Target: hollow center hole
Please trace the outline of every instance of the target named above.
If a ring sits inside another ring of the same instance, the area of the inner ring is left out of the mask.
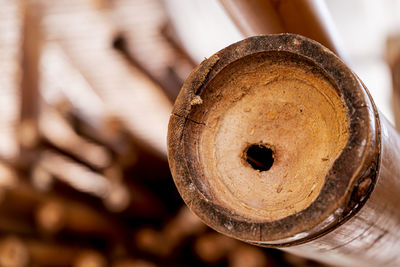
[[[274,162],[274,154],[272,150],[266,146],[262,144],[254,144],[250,146],[249,146],[245,152],[244,157],[245,155],[245,159],[255,170],[264,171],[268,171],[272,166]]]

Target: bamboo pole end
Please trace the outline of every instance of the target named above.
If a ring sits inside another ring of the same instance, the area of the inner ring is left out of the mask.
[[[218,231],[241,240],[264,246],[284,246],[303,242],[329,231],[360,207],[360,202],[365,200],[375,182],[375,172],[365,166],[378,166],[379,148],[376,141],[378,133],[373,103],[357,77],[332,53],[321,45],[307,38],[290,34],[251,37],[227,47],[201,63],[187,79],[178,97],[170,120],[168,137],[169,161],[174,180],[179,191],[189,208],[207,224]]]

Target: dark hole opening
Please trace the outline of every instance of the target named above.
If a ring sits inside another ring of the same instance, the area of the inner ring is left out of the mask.
[[[119,34],[115,36],[112,42],[112,47],[115,49],[120,51],[121,52],[125,52],[126,48],[126,41],[123,35],[121,34]]]
[[[249,146],[245,152],[245,159],[255,170],[264,171],[268,171],[272,166],[274,162],[274,154],[272,150],[266,146],[261,144],[255,144],[250,146]]]

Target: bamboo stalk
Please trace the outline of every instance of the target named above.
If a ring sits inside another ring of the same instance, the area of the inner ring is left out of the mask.
[[[116,239],[119,233],[117,225],[109,218],[87,205],[74,201],[70,201],[55,195],[48,193],[39,193],[35,191],[26,183],[20,182],[17,185],[8,189],[4,189],[3,195],[0,204],[0,211],[2,215],[0,230],[16,232],[21,228],[23,232],[33,232],[27,227],[25,231],[22,223],[20,228],[16,225],[8,225],[8,221],[12,222],[13,220],[30,223],[32,226],[36,226],[46,234],[55,234],[79,236],[84,235],[85,238],[94,237],[111,240]]]
[[[112,1],[112,13],[115,20],[121,30],[121,34],[114,40],[114,47],[124,54],[129,61],[135,65],[143,69],[146,74],[162,87],[164,91],[171,100],[175,99],[185,79],[194,66],[187,55],[183,54],[181,49],[171,43],[169,39],[164,35],[163,29],[167,16],[161,1],[142,1],[142,3],[123,0]]]
[[[58,179],[79,191],[87,193],[97,197],[103,200],[105,205],[111,210],[116,211],[120,211],[125,209],[131,204],[131,196],[129,190],[125,187],[123,182],[121,181],[110,179],[99,173],[93,171],[84,165],[80,164],[65,156],[59,154],[53,151],[48,150],[41,153],[38,163],[43,169],[53,175]]]
[[[76,267],[87,266],[101,267],[106,266],[106,261],[100,253],[92,249],[79,246],[74,246],[40,241],[36,240],[19,238],[15,236],[7,236],[0,239],[0,262],[1,266],[14,267],[37,266],[72,266]]]
[[[61,114],[51,107],[47,106],[40,118],[40,122],[39,124],[41,132],[49,142],[58,148],[72,155],[93,167],[99,169],[103,169],[109,166],[112,158],[109,150],[103,146],[96,144],[77,134],[65,118]]]
[[[191,236],[204,232],[206,226],[185,207],[183,207],[172,220],[167,223],[161,231],[158,231],[152,228],[144,227],[139,230],[134,237],[135,243],[139,250],[145,251],[154,255],[165,257],[171,254],[181,243],[184,240]]]
[[[228,12],[235,23],[246,37],[255,35],[264,34],[284,33],[284,32],[300,34],[319,42],[333,51],[338,55],[342,57],[342,52],[337,41],[337,36],[335,36],[330,17],[323,2],[316,0],[296,0],[292,1],[278,0],[219,0]]]
[[[49,187],[53,181],[51,176],[49,181],[46,173],[50,174],[57,180],[79,192],[83,192],[98,198],[102,201],[109,211],[130,213],[132,215],[144,217],[153,217],[158,216],[164,212],[164,205],[158,200],[156,196],[144,187],[134,181],[127,182],[122,179],[122,171],[115,166],[117,172],[121,173],[116,173],[111,169],[106,169],[103,174],[93,171],[88,167],[75,161],[70,158],[51,150],[44,150],[40,155],[37,164],[38,172],[46,172],[37,177],[32,178],[40,187]],[[45,185],[40,185],[41,182]]]
[[[141,143],[156,155],[163,159],[167,156],[165,142],[168,117],[172,105],[160,87],[142,71],[138,68],[130,64],[128,60],[112,47],[112,42],[119,31],[116,25],[100,10],[93,7],[89,1],[76,1],[70,1],[69,7],[75,7],[83,6],[80,12],[65,12],[64,16],[55,16],[57,9],[62,8],[62,4],[50,3],[44,3],[43,14],[47,19],[43,25],[45,33],[56,38],[74,67],[83,75],[89,84],[100,97],[104,103],[106,109],[119,118],[123,123],[128,131]],[[86,27],[81,27],[83,22]]]
[[[46,106],[42,115],[41,116],[39,126],[42,134],[49,142],[58,148],[74,156],[94,168],[101,169],[108,167],[111,163],[112,157],[110,151],[103,146],[96,144],[77,134],[67,120],[56,110],[49,106]]]
[[[21,65],[22,69],[20,103],[20,122],[18,128],[18,138],[20,145],[20,156],[19,160],[22,165],[30,164],[33,159],[32,151],[39,141],[38,127],[37,122],[39,111],[39,76],[38,69],[40,54],[40,36],[39,25],[40,19],[38,9],[29,1],[22,3],[22,13],[24,14],[23,29],[22,56],[22,60]]]
[[[119,260],[115,262],[113,262],[111,266],[114,267],[156,267],[157,265],[151,262],[146,260],[136,259],[122,259],[124,260]]]
[[[307,38],[290,34],[251,37],[225,48],[200,64],[187,79],[177,100],[169,123],[168,146],[169,163],[176,185],[185,202],[205,223],[224,234],[259,246],[276,247],[313,259],[340,266],[396,266],[400,263],[398,234],[400,221],[397,206],[400,200],[400,185],[397,178],[400,174],[400,138],[393,128],[377,110],[366,88],[359,79],[338,57],[321,45]]]
[[[23,20],[25,16],[19,7],[18,1],[2,1],[0,4],[0,27],[2,33],[0,37],[0,55],[1,59],[0,64],[0,82],[1,86],[0,95],[0,138],[3,142],[0,142],[0,153],[1,157],[9,161],[15,161],[19,153],[19,146],[16,134],[17,126],[20,120],[20,102],[21,68],[21,64],[14,64],[22,61],[20,53],[22,48],[23,36]]]
[[[220,262],[229,254],[236,254],[233,252],[239,243],[238,241],[228,237],[215,232],[205,234],[201,235],[195,240],[194,249],[197,256],[204,262],[208,264],[215,264]]]
[[[392,92],[392,105],[395,122],[396,129],[399,130],[400,128],[400,35],[393,35],[388,38],[386,45],[386,60],[389,66],[391,73],[393,91]]]

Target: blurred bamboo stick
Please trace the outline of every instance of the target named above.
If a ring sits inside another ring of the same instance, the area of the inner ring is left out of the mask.
[[[106,265],[106,259],[100,253],[93,250],[93,249],[77,246],[64,245],[28,239],[22,239],[15,236],[6,236],[0,239],[0,262],[1,266],[8,267],[46,266],[53,267],[63,266],[84,267],[82,266],[105,267]]]
[[[28,185],[20,181],[15,187],[8,189],[4,189],[0,205],[0,211],[3,218],[13,218],[19,220],[25,221],[31,224],[39,226],[39,228],[50,234],[59,233],[69,233],[76,236],[83,234],[86,236],[101,236],[112,239],[116,237],[119,230],[111,220],[87,205],[74,201],[67,200],[58,196],[55,196],[49,193],[37,193]]]
[[[5,159],[15,161],[19,153],[19,144],[16,136],[17,130],[20,120],[20,100],[21,74],[22,76],[21,64],[22,60],[21,55],[23,35],[24,16],[18,1],[1,1],[0,6],[0,59],[0,84],[1,88],[0,93],[0,156]]]
[[[122,161],[126,164],[130,165],[135,163],[137,157],[136,152],[136,147],[133,143],[132,137],[124,126],[117,117],[106,108],[105,104],[88,83],[83,75],[76,70],[61,47],[56,42],[48,42],[43,49],[43,53],[41,73],[42,77],[42,90],[43,96],[48,106],[52,106],[52,110],[59,115],[57,121],[66,128],[67,124],[59,122],[62,120],[70,125],[73,124],[76,131],[91,143],[91,140],[108,148],[118,158],[114,160]],[[74,156],[86,158],[86,162],[93,167],[97,166],[103,168],[109,163],[104,164],[110,156],[103,153],[102,159],[100,165],[98,160],[84,155],[80,156],[80,150],[85,150],[79,146],[75,148]],[[44,109],[40,125],[46,130],[45,135],[49,135],[55,141],[56,137],[52,130],[51,120]],[[57,144],[62,145],[59,137]],[[68,150],[69,148],[64,145],[63,149]],[[67,127],[72,129],[72,125]],[[81,144],[83,140],[77,142]]]
[[[138,68],[133,66],[117,51],[112,46],[112,41],[119,31],[110,18],[103,12],[95,8],[86,1],[81,2],[74,0],[70,6],[74,6],[75,2],[83,6],[79,13],[67,12],[61,17],[50,15],[62,5],[44,3],[43,11],[46,18],[43,24],[47,34],[57,39],[75,67],[80,71],[104,102],[107,109],[118,116],[132,135],[159,156],[165,159],[166,155],[166,148],[165,141],[167,124],[172,105],[160,88],[144,73]],[[71,20],[76,23],[71,25]],[[86,27],[81,27],[83,23]]]
[[[400,34],[394,35],[388,37],[386,44],[386,52],[385,57],[391,72],[392,86],[392,105],[396,128],[398,132],[400,129]]]
[[[164,257],[171,254],[180,244],[184,240],[190,236],[203,232],[207,227],[185,207],[184,207],[179,210],[176,216],[169,221],[160,231],[150,228],[142,228],[134,236],[136,246],[141,250],[156,255],[160,255]]]
[[[93,171],[87,167],[53,151],[48,150],[41,153],[38,164],[55,177],[57,178],[79,191],[85,192],[104,200],[107,202],[112,191],[112,187],[117,186],[123,190],[123,186],[115,184],[99,173]],[[125,189],[124,195],[129,198]]]
[[[75,132],[68,122],[61,115],[61,114],[54,109],[46,105],[41,115],[39,124],[41,133],[47,140],[58,148],[76,157],[94,168],[103,169],[111,164],[112,157],[109,151],[104,147],[94,143],[75,133]]]
[[[67,157],[50,150],[47,150],[41,153],[37,164],[55,178],[63,182],[78,191],[86,193],[101,199],[106,207],[111,211],[116,212],[129,212],[138,216],[152,217],[163,212],[163,207],[159,201],[152,193],[133,181],[129,181],[129,188],[126,182],[122,178],[122,172],[119,168],[118,165],[114,166],[114,170],[107,169],[103,174],[95,172],[83,165],[78,163]]]
[[[172,44],[165,34],[164,30],[167,20],[167,14],[162,5],[161,1],[149,1],[137,0],[134,2],[127,0],[118,0],[112,2],[112,12],[115,22],[121,30],[121,32],[114,41],[114,47],[118,49],[127,56],[130,61],[145,71],[155,82],[161,86],[172,101],[175,100],[184,81],[194,67],[188,56],[184,54],[182,50]],[[152,16],[144,15],[151,12]],[[139,4],[141,8],[133,8],[138,6]]]
[[[335,32],[333,24],[331,20],[330,15],[324,2],[317,0],[296,0],[292,1],[280,0],[219,0],[228,12],[233,20],[246,37],[262,34],[287,33],[296,33],[318,41],[341,57],[344,57],[343,52],[338,41],[338,37]]]
[[[120,260],[113,262],[111,266],[114,267],[156,267],[157,265],[151,262],[146,260],[136,259],[124,259]]]
[[[33,148],[39,141],[37,120],[39,113],[39,67],[40,48],[41,38],[40,40],[39,16],[38,9],[33,5],[31,1],[22,2],[22,12],[24,15],[23,38],[22,49],[22,64],[21,93],[20,114],[21,120],[19,128],[19,140],[21,145],[21,149],[28,148]],[[21,155],[25,156],[26,151],[22,151]]]

